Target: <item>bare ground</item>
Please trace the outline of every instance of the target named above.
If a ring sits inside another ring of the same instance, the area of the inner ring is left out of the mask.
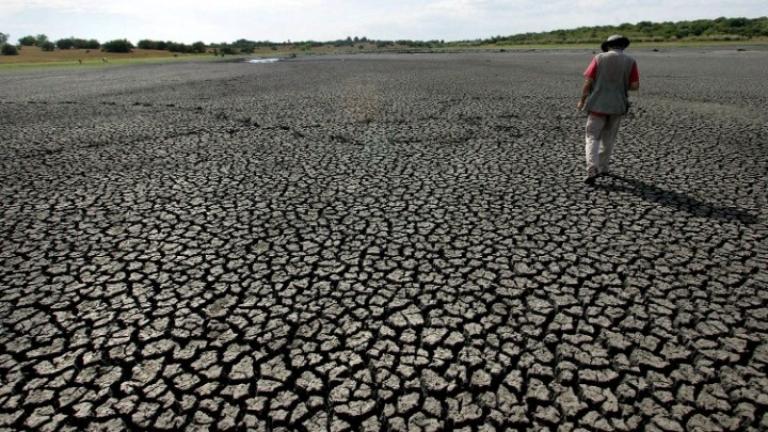
[[[768,147],[766,51],[637,51],[643,88],[621,130],[612,175],[591,188],[583,185],[583,117],[574,112],[582,72],[592,54],[587,51],[436,55],[390,55],[306,58],[267,65],[213,63],[128,66],[103,70],[3,73],[0,78],[0,428],[48,430],[192,429],[321,430],[768,430],[768,253],[766,246]]]

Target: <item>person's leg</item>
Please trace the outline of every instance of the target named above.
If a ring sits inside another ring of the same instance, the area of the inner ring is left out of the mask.
[[[602,144],[600,149],[597,167],[600,174],[607,174],[610,170],[610,159],[612,154],[616,139],[621,119],[620,115],[607,116],[605,124],[601,132],[600,139]]]
[[[604,116],[599,116],[590,114],[587,119],[585,139],[586,143],[585,150],[586,158],[587,176],[592,177],[598,173],[599,161],[599,152],[601,144],[601,137],[606,121]]]

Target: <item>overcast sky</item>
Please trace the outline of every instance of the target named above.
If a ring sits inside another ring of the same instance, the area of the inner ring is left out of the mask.
[[[768,15],[768,0],[522,0],[280,0],[214,0],[0,0],[0,32],[10,33],[13,41],[27,34],[45,33],[52,39],[74,36],[106,40],[125,37],[135,42],[142,38],[193,42],[199,40],[210,42],[231,41],[240,38],[277,41],[296,40],[331,40],[353,35],[379,39],[471,39],[528,32],[643,21],[670,21],[737,16],[756,17]]]

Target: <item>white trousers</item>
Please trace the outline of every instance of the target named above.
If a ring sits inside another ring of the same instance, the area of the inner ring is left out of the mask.
[[[589,114],[586,125],[586,145],[585,149],[586,157],[587,171],[595,173],[605,173],[609,172],[609,167],[610,159],[614,146],[621,118],[621,115],[598,116],[598,115]]]

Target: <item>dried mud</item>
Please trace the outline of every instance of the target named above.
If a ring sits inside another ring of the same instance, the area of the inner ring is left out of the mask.
[[[298,59],[269,65],[222,63],[147,65],[101,69],[4,73],[0,79],[0,429],[69,430],[433,430],[768,431],[768,261],[767,242],[768,84],[764,76],[768,52],[683,51],[634,53],[640,64],[642,89],[620,132],[611,177],[600,178],[594,188],[582,184],[584,118],[574,110],[590,51],[482,54],[349,56]]]

